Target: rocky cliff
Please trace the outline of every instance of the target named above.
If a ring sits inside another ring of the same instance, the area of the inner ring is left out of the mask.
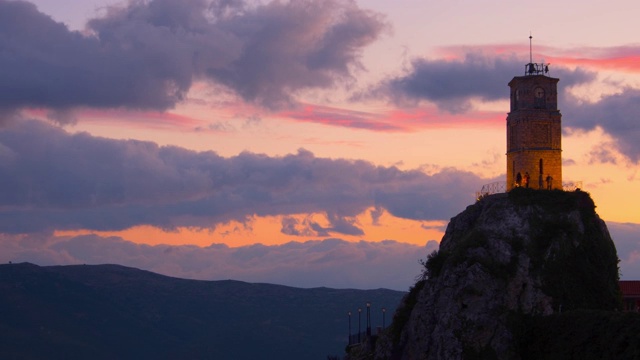
[[[621,308],[618,286],[618,256],[605,224],[596,214],[594,202],[586,192],[540,191],[518,188],[508,193],[489,196],[473,204],[450,221],[438,251],[428,255],[423,276],[405,298],[394,317],[393,324],[369,351],[355,350],[350,358],[401,359],[475,359],[480,358],[523,359],[522,337],[526,332],[526,319],[544,318],[550,315],[584,309],[612,311]]]

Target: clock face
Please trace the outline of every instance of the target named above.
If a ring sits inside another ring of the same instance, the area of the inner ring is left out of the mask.
[[[543,89],[539,87],[534,90],[534,94],[536,98],[543,98],[545,93]]]

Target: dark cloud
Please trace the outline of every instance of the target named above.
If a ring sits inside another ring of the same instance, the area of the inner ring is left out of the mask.
[[[351,66],[357,66],[361,49],[376,39],[385,26],[380,16],[371,12],[359,9],[353,1],[329,0],[331,1],[307,1],[273,2],[255,9],[245,9],[242,16],[234,17],[220,21],[220,28],[242,39],[244,46],[240,55],[225,67],[210,67],[205,70],[209,76],[239,92],[243,98],[271,106],[291,102],[291,92],[301,89],[317,87],[331,87],[337,79],[349,79],[351,75]]]
[[[283,234],[295,236],[316,237],[325,237],[330,236],[330,231],[339,232],[349,234],[349,232],[339,231],[339,227],[324,227],[310,218],[310,217],[300,220],[294,217],[289,217],[287,216],[282,218],[281,223],[282,224],[281,231]]]
[[[640,89],[623,89],[620,93],[606,96],[594,103],[588,103],[569,97],[562,106],[563,118],[563,125],[575,129],[592,130],[599,127],[616,139],[613,145],[617,151],[623,154],[630,160],[636,163],[640,161],[640,127],[637,120],[640,119]],[[615,158],[608,147],[596,150],[596,153],[591,152],[597,160],[604,162],[615,162]]]
[[[423,219],[440,219],[447,220],[454,215],[462,208],[470,203],[464,199],[472,192],[479,190],[486,183],[493,182],[489,179],[482,179],[471,173],[448,168],[429,177],[420,171],[401,171],[393,167],[380,170],[384,173],[383,178],[389,176],[389,180],[394,179],[399,176],[404,179],[402,185],[390,180],[388,184],[374,188],[374,196],[377,204],[381,205],[392,214],[399,217],[418,220]],[[444,214],[451,214],[443,218]]]
[[[299,222],[296,218],[290,217],[283,217],[281,221],[281,232],[284,234],[288,235],[299,236],[303,235],[303,232],[298,229],[299,223]]]
[[[327,218],[331,225],[330,227],[323,227],[315,223],[313,227],[322,232],[327,233],[336,233],[356,236],[360,235],[364,235],[364,231],[359,227],[356,220],[352,217],[339,216],[334,212],[327,213]]]
[[[352,0],[308,0],[250,5],[246,1],[172,0],[132,1],[126,6],[109,8],[105,16],[88,21],[87,27],[88,35],[68,30],[64,25],[39,12],[34,5],[21,1],[0,0],[0,76],[0,108],[43,107],[62,110],[80,106],[105,108],[116,107],[165,110],[181,101],[195,80],[202,79],[225,85],[248,101],[271,107],[281,106],[292,101],[292,94],[300,89],[330,87],[344,79],[349,79],[363,47],[375,40],[386,25],[380,15],[359,8]]]
[[[510,98],[507,85],[514,76],[524,76],[524,62],[514,57],[493,57],[480,53],[468,53],[462,60],[431,60],[420,58],[413,60],[407,74],[386,80],[375,93],[382,93],[398,102],[426,100],[435,103],[440,108],[451,113],[461,113],[471,110],[470,100],[475,98],[485,101],[490,101]],[[572,70],[551,67],[553,72],[551,76],[562,78],[561,86],[568,87],[591,81],[596,77],[594,73],[578,69]]]
[[[265,282],[306,288],[324,286],[338,288],[389,288],[399,290],[407,290],[421,270],[420,259],[439,247],[437,241],[429,241],[424,247],[393,241],[352,243],[337,239],[329,239],[322,241],[293,242],[281,245],[267,246],[259,244],[235,248],[220,244],[215,244],[209,247],[160,245],[152,246],[132,243],[117,237],[104,238],[93,235],[89,235],[66,238],[56,238],[52,236],[32,235],[24,237],[6,235],[0,235],[0,262],[31,262],[42,265],[92,264],[116,263],[177,277],[206,280],[236,279],[251,282]]]
[[[327,211],[326,217],[330,224],[330,226],[323,226],[319,223],[308,218],[301,221],[292,217],[283,217],[281,223],[282,225],[281,232],[286,235],[299,236],[328,237],[333,233],[349,235],[364,235],[364,231],[356,225],[356,220],[351,217],[346,217],[338,216]]]
[[[373,93],[382,94],[399,102],[429,101],[434,103],[441,109],[451,113],[463,113],[471,110],[471,99],[485,101],[508,99],[509,95],[507,84],[515,76],[524,75],[524,62],[515,58],[489,57],[483,54],[474,53],[466,55],[464,59],[455,61],[418,59],[412,61],[412,67],[406,75],[386,80]],[[605,96],[596,102],[590,103],[575,99],[567,90],[577,85],[587,84],[595,80],[597,73],[578,68],[572,69],[552,65],[550,75],[560,79],[558,86],[559,106],[563,116],[563,126],[574,129],[590,130],[599,127],[616,139],[615,149],[635,163],[640,162],[640,128],[637,121],[640,117],[640,89],[623,88],[620,93]],[[593,153],[593,158],[606,162],[615,161],[610,148],[604,152]]]
[[[518,64],[514,61],[505,60],[498,58],[489,58],[476,54],[468,54],[462,61],[455,61],[418,59],[413,60],[410,72],[403,76],[388,80],[388,92],[398,99],[428,100],[436,103],[440,108],[453,113],[465,112],[470,109],[469,99],[476,97],[485,100],[494,100],[504,98],[508,93],[504,88],[514,74],[521,73]]]
[[[380,208],[381,207],[377,207],[369,212],[372,220],[372,223],[375,225],[379,225],[380,223],[379,221],[381,217],[384,213],[384,209]]]
[[[0,56],[0,107],[7,108],[32,107],[67,108],[76,106],[149,108],[166,109],[180,100],[190,84],[190,74],[168,69],[162,74],[162,68],[143,55],[131,56],[135,52],[141,50],[105,46],[96,37],[86,37],[77,32],[70,32],[65,26],[38,12],[35,6],[26,2],[1,0],[0,5],[0,46],[3,50]]]
[[[315,222],[311,222],[310,224],[309,222],[309,227],[317,236],[326,237],[330,235],[329,230],[328,232],[329,229],[322,226],[319,223]]]
[[[117,230],[145,224],[167,229],[183,226],[208,228],[232,220],[243,221],[254,216],[324,213],[330,226],[309,223],[302,226],[324,236],[332,232],[354,235],[362,234],[362,229],[353,218],[372,206],[387,209],[392,215],[413,219],[448,219],[473,200],[474,193],[486,180],[469,173],[449,169],[431,176],[419,171],[403,171],[393,167],[376,166],[364,161],[318,158],[303,149],[292,155],[277,157],[248,153],[225,159],[212,152],[195,152],[172,146],[161,147],[153,143],[130,140],[113,140],[91,136],[85,133],[73,134],[38,121],[23,121],[0,130],[0,174],[3,190],[0,194],[0,232],[30,232],[48,229],[76,229]]]

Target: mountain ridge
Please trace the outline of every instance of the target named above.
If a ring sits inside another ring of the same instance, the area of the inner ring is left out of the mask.
[[[398,305],[404,292],[382,289],[366,290],[319,288],[298,288],[275,284],[250,283],[234,280],[213,281],[181,279],[115,264],[95,265],[41,266],[27,263],[0,265],[0,314],[4,320],[1,325],[0,357],[5,358],[160,358],[204,358],[227,359],[271,358],[286,359],[326,359],[327,355],[340,354],[346,345],[348,329],[347,312],[363,308],[368,300],[377,308],[385,307],[391,311]]]

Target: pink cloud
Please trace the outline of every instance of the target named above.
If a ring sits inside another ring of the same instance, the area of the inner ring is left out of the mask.
[[[626,72],[640,72],[640,46],[591,47],[562,48],[540,45],[533,43],[533,62],[542,62],[565,66],[583,66],[600,69],[616,70]],[[478,46],[453,46],[439,48],[438,53],[442,59],[449,61],[462,60],[468,53],[477,53],[490,54],[497,57],[515,57],[522,58],[529,55],[529,43],[521,44],[498,44]]]
[[[187,128],[191,129],[202,125],[204,121],[188,116],[184,115],[167,112],[149,111],[131,111],[123,109],[109,110],[91,109],[81,110],[80,115],[84,121],[98,123],[120,124],[127,125],[135,124],[150,128]]]
[[[640,72],[640,54],[623,56],[617,56],[610,53],[611,57],[593,59],[577,57],[574,58],[570,57],[547,57],[548,61],[555,63],[560,63],[564,65],[580,66],[584,66],[601,69],[602,70],[613,70],[636,73]]]
[[[359,111],[319,105],[306,104],[297,109],[280,112],[278,115],[298,121],[303,122],[319,123],[327,125],[365,129],[374,131],[393,132],[400,132],[409,131],[406,127],[386,121],[383,115],[371,112]]]
[[[472,113],[462,114],[456,114],[444,113],[434,108],[402,109],[398,108],[390,111],[386,114],[388,121],[396,123],[402,123],[407,128],[414,130],[418,130],[430,128],[447,128],[468,125],[501,126],[505,118],[505,112],[476,111]]]
[[[118,109],[81,108],[81,109],[70,110],[70,114],[75,118],[81,119],[83,123],[106,124],[128,126],[136,126],[155,129],[167,129],[175,128],[192,129],[203,125],[205,121],[189,116],[167,112]],[[39,118],[41,119],[48,118],[60,123],[53,118],[50,111],[40,108],[33,108],[31,109],[26,109],[22,112],[29,117]]]
[[[299,109],[280,112],[279,115],[295,121],[317,123],[326,125],[369,130],[379,132],[412,132],[424,129],[435,128],[444,128],[469,125],[501,126],[506,114],[502,112],[480,111],[464,114],[452,114],[439,111],[436,107],[428,106],[407,109],[397,108],[388,108],[378,112],[359,111],[319,105],[307,104]]]

